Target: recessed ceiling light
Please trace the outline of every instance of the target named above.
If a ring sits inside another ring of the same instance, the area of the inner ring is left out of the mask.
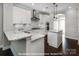
[[[70,5],[68,8],[72,8]]]
[[[43,11],[46,11],[45,7],[44,9],[43,7]]]
[[[32,3],[32,7],[33,6],[36,4]]]

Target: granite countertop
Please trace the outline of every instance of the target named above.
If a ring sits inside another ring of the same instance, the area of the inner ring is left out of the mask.
[[[37,33],[32,33],[31,41],[33,41],[37,40],[41,38],[44,38],[45,35]]]
[[[6,31],[4,32],[9,41],[13,41],[18,40],[29,37],[31,37],[31,41],[33,41],[44,37],[46,35],[38,33],[34,33],[30,32],[32,33],[28,33],[20,32],[16,33],[12,31]]]
[[[31,37],[31,34],[25,33],[23,32],[15,33],[12,31],[6,31],[4,32],[9,41],[13,41],[18,40],[29,37]]]

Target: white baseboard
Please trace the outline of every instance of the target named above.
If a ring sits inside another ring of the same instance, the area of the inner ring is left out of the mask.
[[[67,35],[64,37],[69,38],[74,40],[78,40],[78,38],[77,37],[67,36]]]
[[[65,37],[68,38],[75,40],[77,40],[78,42],[77,44],[79,45],[79,42],[78,38],[79,37],[71,37],[66,35]]]

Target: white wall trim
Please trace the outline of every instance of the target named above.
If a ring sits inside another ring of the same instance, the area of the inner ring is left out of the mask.
[[[64,37],[69,38],[74,40],[78,40],[78,38],[77,37],[69,36],[65,35],[67,36]]]
[[[78,38],[79,37],[75,37],[65,36],[66,38],[70,38],[74,40],[77,40],[78,42],[77,44],[79,45],[79,41]]]

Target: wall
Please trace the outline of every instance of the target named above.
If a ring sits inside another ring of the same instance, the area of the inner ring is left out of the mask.
[[[53,30],[54,27],[53,22],[53,18],[54,14],[52,13],[51,13],[49,18],[50,26],[50,30]]]
[[[31,23],[31,12],[30,11],[19,7],[13,6],[13,23]]]
[[[4,15],[3,20],[3,29],[4,31],[8,31],[13,29],[12,20],[12,16],[13,18],[12,13],[12,4],[5,3],[3,6],[3,17]]]
[[[12,6],[14,6],[10,3],[11,4],[7,3],[4,3],[3,6],[3,30],[4,32],[7,31],[13,30],[12,19]],[[4,33],[3,42],[4,47],[9,45],[10,44],[5,35]]]
[[[19,28],[22,28],[25,30],[23,31],[27,31],[31,29],[31,25],[30,27],[31,21],[31,10],[25,9],[21,7],[17,7],[19,6],[15,7],[17,6],[13,6],[13,23],[18,25],[15,25]],[[23,23],[24,24],[25,24],[27,25],[23,28]]]
[[[65,32],[66,38],[77,39],[77,10],[74,8],[69,8],[66,13],[65,16],[66,20],[65,21],[66,25],[65,26]]]
[[[2,44],[2,14],[3,16],[2,11],[2,3],[0,3],[0,47]]]
[[[50,20],[49,15],[41,14],[39,16],[40,19],[39,24],[40,25],[44,28],[46,27],[46,22],[49,22]]]

